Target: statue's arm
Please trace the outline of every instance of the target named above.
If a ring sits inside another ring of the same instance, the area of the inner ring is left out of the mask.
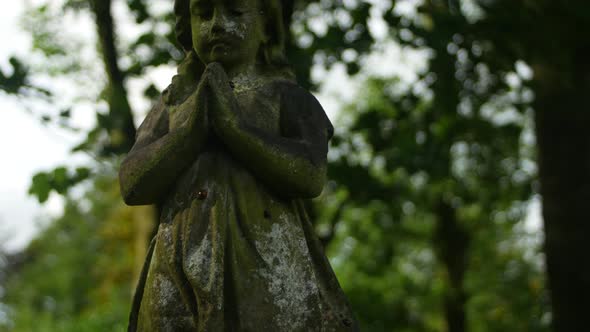
[[[161,100],[148,115],[139,129],[136,143],[120,167],[119,177],[122,196],[128,205],[144,205],[157,203],[166,195],[172,185],[181,173],[197,156],[207,137],[206,112],[200,108],[199,94],[195,93],[191,96],[175,110],[179,115],[188,114],[185,118],[180,117],[179,121],[175,124],[169,120],[169,107]]]
[[[318,103],[314,105],[311,100],[297,102],[299,107],[319,107],[322,116],[315,117],[310,109],[302,110],[301,114],[310,114],[308,118],[299,118],[293,126],[295,129],[290,137],[272,135],[249,124],[240,117],[239,106],[230,88],[222,74],[210,72],[211,92],[217,97],[210,116],[214,130],[235,157],[239,160],[259,179],[274,191],[283,196],[293,198],[310,198],[318,196],[322,191],[326,178],[328,142],[328,132],[326,127],[321,123],[325,116]]]

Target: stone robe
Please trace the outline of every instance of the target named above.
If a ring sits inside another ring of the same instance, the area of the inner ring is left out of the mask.
[[[313,229],[302,199],[283,197],[280,192],[273,191],[232,155],[219,139],[211,136],[194,162],[177,177],[162,205],[159,228],[152,244],[136,294],[130,320],[130,331],[199,331],[203,332],[226,331],[306,331],[352,331],[358,329],[352,313]],[[325,131],[324,137],[331,137],[333,128],[317,100],[305,90],[288,80],[275,80],[234,93],[249,124],[266,133],[295,140],[311,138],[318,131]],[[161,101],[150,113],[138,131],[138,145],[144,139],[156,139],[168,133],[168,107]]]

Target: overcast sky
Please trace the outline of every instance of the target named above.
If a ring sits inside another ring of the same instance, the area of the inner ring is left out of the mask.
[[[0,244],[4,242],[7,249],[15,249],[23,247],[34,233],[35,228],[34,224],[35,216],[47,213],[59,206],[55,199],[43,210],[35,200],[28,196],[26,192],[34,172],[59,163],[65,160],[67,156],[67,147],[59,136],[53,134],[44,128],[28,114],[15,98],[6,96],[0,92],[0,149],[1,153],[0,180]],[[17,28],[18,17],[23,9],[23,1],[4,1],[0,15],[0,41],[3,45],[0,49],[0,66],[5,73],[9,69],[8,60],[10,55],[16,54],[25,57],[30,45],[30,38]]]

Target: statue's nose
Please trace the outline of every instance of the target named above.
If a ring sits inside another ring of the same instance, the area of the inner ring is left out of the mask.
[[[227,17],[226,13],[223,12],[223,10],[215,9],[212,20],[213,20],[213,23],[211,29],[213,33],[222,33],[225,31],[225,27],[227,23]]]

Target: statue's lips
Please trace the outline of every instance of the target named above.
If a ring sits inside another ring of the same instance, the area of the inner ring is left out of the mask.
[[[215,48],[217,46],[222,46],[229,47],[231,43],[230,39],[228,38],[215,38],[211,40],[210,39],[209,44],[211,48]]]
[[[220,56],[221,55],[225,56],[226,55],[230,52],[231,48],[231,47],[230,43],[226,40],[215,40],[217,41],[212,41],[209,45],[211,54],[214,55]]]

